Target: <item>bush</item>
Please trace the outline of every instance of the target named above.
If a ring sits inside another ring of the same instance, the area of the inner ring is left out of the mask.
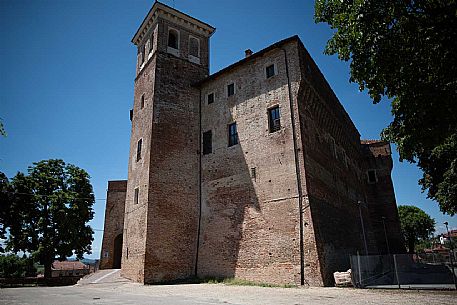
[[[7,255],[0,255],[0,278],[15,278],[29,276],[36,276],[36,269],[33,265],[33,262],[31,258],[23,257],[21,258],[13,254]]]

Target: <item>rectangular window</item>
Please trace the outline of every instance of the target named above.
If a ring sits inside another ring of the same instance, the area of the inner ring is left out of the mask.
[[[141,55],[142,53],[141,58],[141,63],[144,63],[145,59],[146,56],[144,55],[146,54],[145,51],[145,45],[144,43],[141,47]]]
[[[237,127],[236,122],[231,124],[228,127],[228,136],[229,134],[228,145],[229,147],[234,145],[238,144],[238,138]]]
[[[368,179],[368,183],[373,184],[377,182],[378,181],[377,179],[376,170],[372,169],[373,170],[369,170],[367,171]]]
[[[255,182],[256,180],[256,176],[257,178],[256,172],[256,168],[254,167],[252,168],[251,169],[251,177]]]
[[[134,204],[138,204],[139,202],[139,189],[138,187],[134,189]]]
[[[140,139],[137,144],[137,152],[136,161],[139,162],[137,161],[141,160],[142,156],[142,139]]]
[[[210,104],[214,102],[214,93],[211,93],[207,95],[207,103]]]
[[[266,67],[266,78],[269,78],[275,75],[275,67],[274,65],[270,65]]]
[[[153,33],[152,33],[149,40],[149,52],[150,54],[153,50],[154,36],[154,35]]]
[[[212,132],[211,130],[203,133],[203,153],[204,155],[212,153]]]
[[[268,109],[269,128],[269,132],[272,133],[277,131],[280,130],[281,126],[280,121],[280,115],[279,106],[275,106],[275,107]]]
[[[227,88],[227,96],[229,97],[235,94],[235,88],[234,83],[232,83],[228,85]]]

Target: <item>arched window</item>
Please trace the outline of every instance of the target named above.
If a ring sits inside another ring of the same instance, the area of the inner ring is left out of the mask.
[[[191,37],[189,39],[189,55],[196,57],[200,57],[199,54],[199,41],[197,38]]]
[[[169,29],[168,42],[168,47],[174,48],[175,49],[179,49],[179,35],[178,31],[173,29]]]

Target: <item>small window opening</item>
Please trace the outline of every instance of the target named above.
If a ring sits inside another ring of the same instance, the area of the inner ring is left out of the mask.
[[[229,141],[228,145],[229,147],[234,145],[238,144],[238,138],[237,127],[236,122],[231,124],[230,124],[228,129],[229,137]]]
[[[269,78],[274,76],[275,74],[275,68],[273,64],[266,67],[266,77]]]
[[[189,55],[196,57],[200,57],[199,54],[199,40],[193,37],[190,37],[189,40]]]
[[[172,29],[169,30],[168,41],[168,46],[172,48],[177,49],[179,48],[178,39],[178,32],[176,30]]]
[[[144,43],[141,47],[141,63],[144,63],[145,59],[146,55],[145,57],[145,45]]]
[[[252,168],[251,169],[251,177],[255,182],[256,180],[256,176],[257,178],[256,173],[256,168],[254,167]]]
[[[148,50],[150,54],[153,50],[154,36],[154,35],[152,32],[149,40],[149,50]]]
[[[207,98],[208,100],[208,105],[214,103],[214,93],[209,93]]]
[[[212,153],[212,131],[210,130],[203,133],[203,153],[204,155]]]
[[[210,104],[214,102],[214,93],[210,93],[209,95],[208,93],[207,100],[208,104]]]
[[[138,187],[134,189],[134,204],[138,204],[139,202],[139,189]]]
[[[367,171],[368,179],[368,183],[373,184],[377,182],[378,181],[377,177],[376,170],[372,169],[373,170],[369,170]]]
[[[269,132],[272,133],[277,131],[280,130],[281,126],[280,119],[280,115],[279,106],[274,106],[276,107],[271,108],[268,110],[269,126]]]
[[[234,83],[232,83],[228,85],[227,88],[227,96],[229,97],[235,94],[235,88]]]
[[[137,143],[137,152],[136,161],[139,162],[137,161],[141,160],[142,154],[142,139],[140,139]]]
[[[144,94],[141,96],[140,109],[143,109],[145,104],[145,99]]]

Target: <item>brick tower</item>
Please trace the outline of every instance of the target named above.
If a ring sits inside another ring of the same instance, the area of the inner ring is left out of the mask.
[[[150,283],[185,278],[193,275],[196,262],[199,203],[199,135],[200,91],[191,85],[209,76],[209,39],[215,29],[209,25],[156,1],[131,41],[138,47],[136,76],[134,84],[134,104],[131,113],[132,127],[130,147],[123,241],[122,264],[122,275],[138,282]]]

